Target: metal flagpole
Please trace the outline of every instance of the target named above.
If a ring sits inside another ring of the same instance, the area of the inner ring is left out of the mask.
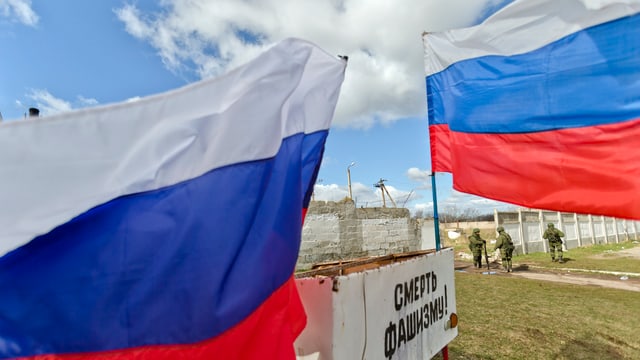
[[[431,176],[432,189],[433,205],[434,220],[435,238],[436,250],[441,250],[440,238],[439,225],[439,221],[437,203],[437,195],[436,188],[435,173],[436,172],[432,171]]]
[[[435,237],[436,251],[439,251],[441,248],[440,239],[439,224],[439,220],[437,206],[437,195],[436,186],[435,173],[433,170],[431,174],[432,189],[433,205],[434,221]],[[448,345],[446,345],[441,351],[442,356],[444,360],[449,360]]]

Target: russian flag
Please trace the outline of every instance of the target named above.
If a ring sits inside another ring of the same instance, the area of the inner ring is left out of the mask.
[[[308,204],[344,76],[346,62],[303,40],[289,39],[279,43],[249,63],[217,79],[207,80],[170,92],[135,101],[29,120],[5,122],[0,125],[0,354],[0,358],[73,359],[95,358],[182,359],[295,359],[293,342],[307,322],[293,278],[300,242],[304,208]]]
[[[532,208],[605,215],[640,220],[640,48],[640,0],[516,0],[477,26],[438,33],[424,34],[427,100],[433,171],[452,172],[456,190]]]

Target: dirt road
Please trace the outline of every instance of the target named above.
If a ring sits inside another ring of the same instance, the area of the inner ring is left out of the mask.
[[[595,277],[588,275],[578,275],[558,273],[519,272],[513,272],[513,276],[518,276],[538,280],[550,281],[581,285],[590,285],[632,291],[640,292],[640,281],[629,277],[624,281],[624,276],[619,277],[611,276],[606,278],[600,277]]]

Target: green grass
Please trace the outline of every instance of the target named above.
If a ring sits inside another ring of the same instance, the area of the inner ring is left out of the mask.
[[[460,320],[458,337],[449,344],[449,355],[452,359],[640,359],[640,339],[637,332],[640,327],[640,293],[596,287],[553,283],[506,276],[490,276],[467,273],[456,273],[456,289],[457,311]]]
[[[607,289],[601,287],[573,285],[532,280],[508,275],[483,275],[479,273],[455,272],[457,311],[459,318],[459,334],[448,346],[450,359],[581,359],[590,360],[613,359],[640,359],[640,292]],[[631,243],[620,243],[573,249],[567,254],[572,260],[565,264],[550,263],[548,254],[530,254],[515,258],[515,263],[537,264],[547,267],[564,267],[640,272],[640,260],[614,257],[610,251],[639,245]]]
[[[550,263],[550,255],[547,253],[536,253],[517,256],[513,258],[513,263],[520,263],[549,268],[557,268],[562,267],[589,270],[598,270],[623,272],[640,273],[640,261],[636,258],[620,256],[614,255],[618,251],[635,247],[640,246],[637,242],[629,241],[615,244],[608,244],[594,245],[577,248],[564,252],[564,259],[567,260],[564,264]]]
[[[635,258],[621,256],[617,256],[615,253],[622,250],[640,246],[637,241],[626,241],[618,243],[590,245],[565,251],[563,255],[566,262],[561,264],[550,262],[550,254],[541,252],[514,256],[512,260],[515,267],[522,265],[526,265],[544,269],[573,268],[571,269],[594,270],[611,271],[631,273],[640,273],[640,261]],[[444,246],[452,246],[456,253],[461,252],[470,253],[467,244],[466,240],[459,239],[455,242],[448,240]],[[494,247],[490,244],[487,249],[491,251]],[[465,260],[470,263],[472,260]]]

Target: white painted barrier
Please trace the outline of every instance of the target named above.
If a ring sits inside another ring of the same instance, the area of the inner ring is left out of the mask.
[[[296,281],[308,318],[307,326],[295,342],[296,354],[302,359],[309,357],[321,360],[383,359],[431,359],[458,335],[454,277],[454,253],[452,247],[438,251],[428,251],[391,255],[345,263],[335,264],[326,268],[298,274]]]

